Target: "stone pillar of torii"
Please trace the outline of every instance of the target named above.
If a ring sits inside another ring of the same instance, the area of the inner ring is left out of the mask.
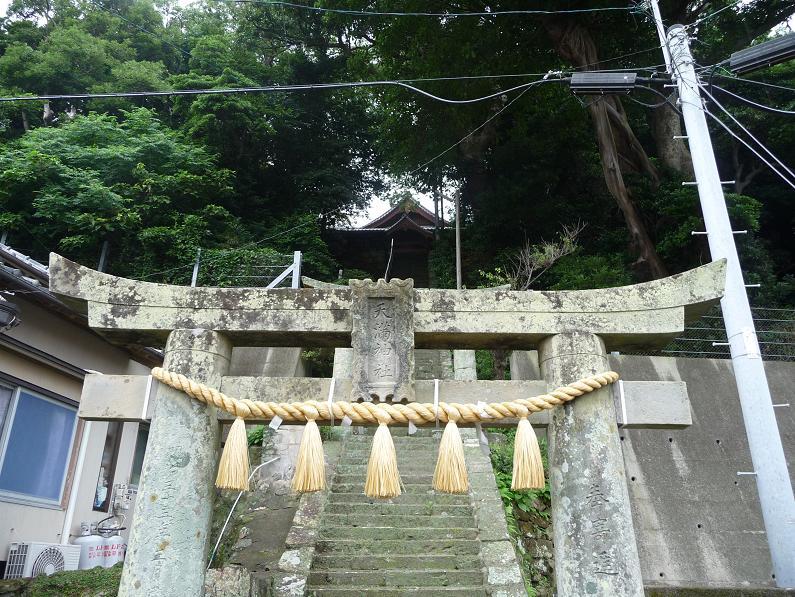
[[[647,349],[664,345],[721,298],[725,277],[725,262],[719,261],[657,281],[617,288],[553,292],[539,291],[414,289],[412,280],[351,281],[349,287],[285,289],[180,287],[130,280],[94,271],[52,253],[50,260],[50,290],[87,314],[90,327],[111,340],[165,347],[164,367],[239,398],[279,401],[327,399],[332,379],[245,377],[227,376],[233,346],[353,347],[352,377],[334,380],[332,399],[434,402],[434,380],[414,380],[414,348],[459,349],[499,348],[538,351],[543,381],[438,380],[438,401],[466,403],[504,401],[532,396],[608,369],[607,351]],[[621,427],[682,427],[692,424],[689,403],[683,382],[624,382],[619,388],[604,388],[551,411],[531,415],[531,424],[547,427],[557,585],[560,595],[643,596],[643,587],[618,431]],[[231,418],[145,376],[88,375],[78,413],[86,420],[151,421],[151,427],[119,595],[203,595],[219,438],[219,424]]]

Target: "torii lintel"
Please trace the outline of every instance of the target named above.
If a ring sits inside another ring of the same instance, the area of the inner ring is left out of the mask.
[[[571,331],[586,331],[600,336],[610,351],[663,345],[683,330],[685,322],[697,318],[722,297],[726,266],[724,259],[667,278],[623,287],[575,291],[540,291],[412,289],[414,344],[416,348],[487,348],[534,349],[544,337]],[[88,315],[89,326],[114,340],[162,346],[171,330],[201,328],[225,333],[235,345],[258,346],[351,346],[352,316],[352,290],[348,287],[287,289],[186,287],[131,280],[92,270],[53,253],[50,257],[50,291]]]

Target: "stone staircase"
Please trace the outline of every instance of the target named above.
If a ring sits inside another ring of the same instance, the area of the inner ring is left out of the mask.
[[[362,493],[372,438],[372,429],[367,435],[348,434],[343,440],[341,453],[321,521],[306,589],[308,595],[343,597],[358,595],[422,595],[471,596],[488,594],[475,508],[471,495],[439,494],[431,488],[439,441],[432,431],[421,430],[415,435],[394,437],[404,491],[403,495],[391,500],[369,499]]]

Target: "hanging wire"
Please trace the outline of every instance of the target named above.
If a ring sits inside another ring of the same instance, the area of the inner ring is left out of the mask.
[[[509,102],[479,125],[470,131],[460,139],[407,174],[410,176],[416,173],[428,165],[449,152],[483,128],[488,124],[499,116],[522,97],[531,87],[528,86],[520,93]],[[557,81],[560,79],[544,79],[536,81],[534,86],[553,81]]]
[[[795,173],[785,164],[763,143],[758,139],[733,115],[719,102],[715,98],[703,85],[699,85],[699,87],[708,98],[738,126],[760,147],[791,176],[795,179]]]
[[[789,186],[795,190],[795,185],[764,157],[747,142],[730,129],[722,120],[713,114],[706,108],[700,108],[707,115],[719,124],[727,133],[740,142],[782,179]]]
[[[738,77],[732,76],[728,76],[717,73],[714,76],[727,80],[771,88],[791,92],[795,92],[795,88],[788,87],[771,83]]]
[[[421,17],[453,18],[474,16],[481,17],[536,15],[575,14],[584,13],[611,12],[631,12],[634,7],[610,7],[556,10],[516,10],[446,13],[438,12],[397,12],[367,11],[348,9],[341,9],[313,6],[278,0],[222,0],[227,2],[240,3],[246,3],[295,8],[313,12],[339,14],[361,17],[381,16],[394,17],[402,17],[406,16]]]
[[[781,109],[761,104],[727,90],[717,85],[712,85],[713,88],[723,93],[733,97],[748,105],[749,105],[763,111],[777,114],[790,115],[795,115],[795,111]]]
[[[746,0],[736,0],[736,1],[725,6],[705,16],[698,19],[692,23],[686,26],[685,25],[685,29],[689,29],[695,27],[701,23],[713,18],[719,14],[731,8],[733,8],[745,3]]]
[[[414,86],[398,80],[383,80],[379,81],[370,81],[269,86],[213,89],[198,89],[159,91],[70,94],[27,96],[0,97],[0,102],[21,101],[42,101],[133,97],[172,96],[226,94],[269,92],[291,92],[324,89],[335,89],[390,86],[402,88],[442,103],[457,105],[474,104],[535,85],[537,81],[525,83],[501,90],[485,96],[466,99],[456,99],[441,97]]]

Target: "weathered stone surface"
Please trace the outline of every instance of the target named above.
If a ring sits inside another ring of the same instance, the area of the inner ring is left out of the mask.
[[[228,566],[223,568],[211,569],[207,571],[205,579],[205,597],[255,597],[259,595],[256,582],[249,571],[240,566]]]
[[[532,349],[549,334],[584,329],[601,336],[611,351],[666,342],[683,328],[684,320],[699,315],[721,296],[725,274],[725,261],[719,261],[667,278],[633,286],[586,291],[530,292],[475,290],[413,290],[415,341],[417,348],[503,348]],[[350,346],[352,326],[350,289],[316,289],[188,288],[128,280],[89,270],[52,253],[50,261],[50,289],[65,300],[87,311],[90,325],[102,333],[124,340],[153,345],[163,342],[169,330],[182,327],[197,327],[222,331],[236,343],[247,346]]]
[[[350,280],[352,329],[351,342],[353,349],[351,401],[414,401],[414,377],[413,280],[394,279],[387,282],[382,279],[375,282]]]
[[[549,470],[551,490],[557,588],[560,595],[605,595],[627,597],[641,597],[643,593],[641,573],[613,401],[606,387],[555,410],[548,430],[549,446]],[[559,385],[565,380],[581,378],[608,369],[608,364],[603,342],[598,336],[581,332],[556,335],[544,340],[539,349],[540,369],[548,383]]]
[[[159,386],[142,473],[135,513],[119,594],[123,596],[154,595],[168,595],[201,596],[204,589],[204,571],[207,559],[207,543],[215,491],[213,486],[219,439],[219,426],[214,408],[209,408],[166,386]],[[177,329],[170,334],[165,353],[165,367],[186,374],[211,386],[219,387],[222,375],[227,371],[232,346],[225,337],[212,331]]]

